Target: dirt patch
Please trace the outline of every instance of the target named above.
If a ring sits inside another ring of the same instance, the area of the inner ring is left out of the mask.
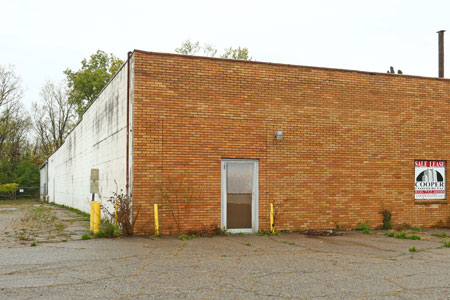
[[[89,220],[87,217],[66,209],[53,205],[33,200],[17,200],[13,201],[0,201],[0,246],[7,247],[14,247],[36,245],[40,243],[59,242],[64,242],[69,240],[80,239],[82,234],[88,232],[89,228]]]

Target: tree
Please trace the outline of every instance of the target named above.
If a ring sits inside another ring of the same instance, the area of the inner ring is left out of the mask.
[[[181,47],[180,48],[176,48],[175,51],[177,53],[187,55],[194,55],[199,52],[202,48],[201,49],[200,44],[198,41],[194,43],[192,42],[188,39],[183,42]]]
[[[244,60],[250,60],[253,58],[249,57],[249,53],[247,48],[241,48],[239,45],[239,47],[234,49],[231,47],[225,49],[225,53],[220,56],[223,58],[231,59]]]
[[[5,159],[16,164],[19,161],[24,151],[22,151],[28,147],[28,134],[31,124],[31,120],[20,102],[12,102],[4,106],[4,108],[0,114],[0,159]]]
[[[191,42],[188,38],[188,40],[183,41],[181,47],[175,49],[175,52],[179,54],[190,55],[194,55],[200,52],[205,56],[211,57],[215,57],[218,51],[211,44],[205,44],[202,48],[199,41],[195,42]],[[219,56],[222,58],[242,60],[253,60],[249,55],[249,51],[246,47],[242,48],[239,46],[238,48],[234,48],[230,47],[224,49],[224,53]]]
[[[74,123],[75,118],[74,103],[69,101],[68,92],[65,81],[59,84],[55,84],[49,81],[50,82],[45,83],[40,92],[40,103],[33,103],[33,109],[34,113],[33,117],[34,121],[34,129],[37,135],[37,141],[43,155],[47,157],[63,144],[65,138],[68,132]]]
[[[18,183],[18,166],[25,159],[30,145],[28,139],[28,133],[31,125],[31,121],[28,115],[25,111],[20,102],[16,101],[3,106],[3,109],[0,114],[0,184],[11,183]],[[25,180],[28,175],[25,175],[20,177]],[[22,167],[21,171],[25,170]]]
[[[215,57],[215,54],[216,56],[218,50],[213,47],[213,46],[209,44],[205,44],[203,48],[203,51],[206,56],[211,57]]]
[[[31,126],[31,120],[28,114],[20,102],[22,95],[22,90],[20,77],[16,74],[12,66],[6,67],[0,65],[0,184],[3,188],[7,185],[12,187],[17,188],[17,184],[24,184],[28,186],[36,186],[35,190],[38,191],[39,181],[39,170],[37,164],[40,160],[35,160],[31,155],[31,146],[28,133]]]
[[[393,67],[391,66],[389,70],[386,72],[390,74],[395,74],[395,71]],[[399,69],[397,72],[397,74],[401,75],[403,74],[402,70]]]
[[[124,62],[112,54],[108,54],[103,51],[99,50],[96,53],[90,56],[89,60],[83,59],[81,62],[82,66],[78,71],[74,71],[67,69],[63,72],[67,77],[67,83],[69,90],[69,102],[75,105],[78,116],[80,119],[86,109],[94,100],[109,81],[115,74],[123,63]]]
[[[17,101],[22,97],[21,81],[19,76],[15,74],[14,68],[12,66],[6,67],[0,65],[0,107]]]

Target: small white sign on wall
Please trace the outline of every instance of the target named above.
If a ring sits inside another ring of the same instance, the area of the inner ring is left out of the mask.
[[[446,199],[446,161],[438,161],[420,160],[416,160],[415,163],[415,199],[420,200],[441,200]]]

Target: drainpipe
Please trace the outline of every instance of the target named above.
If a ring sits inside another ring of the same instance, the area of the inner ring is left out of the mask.
[[[46,165],[46,184],[45,199],[44,199],[47,203],[49,202],[48,189],[49,191],[48,185],[49,187],[49,160],[47,159],[45,163]]]
[[[130,91],[130,60],[132,53],[133,52],[128,52],[127,65],[127,115],[126,120],[127,124],[126,145],[126,193],[128,197],[129,195],[129,136],[130,126],[129,122],[130,116],[129,118],[130,111],[130,107],[129,109],[130,103],[130,95],[129,97]]]
[[[444,78],[444,34],[445,30],[441,30],[437,32],[438,34],[438,38],[439,58],[439,78]]]

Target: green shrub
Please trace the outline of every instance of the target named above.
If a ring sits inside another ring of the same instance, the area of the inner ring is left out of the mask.
[[[416,247],[412,246],[414,247],[409,248],[409,252],[418,252],[418,248],[417,250]]]
[[[405,232],[402,232],[394,234],[394,237],[400,239],[406,239],[406,234]]]
[[[116,228],[116,226],[108,221],[105,221],[103,224],[102,228],[98,232],[94,234],[94,238],[112,238],[121,236],[121,232],[119,228]]]
[[[368,220],[366,223],[358,223],[357,225],[357,229],[361,231],[363,231],[361,232],[365,234],[369,234],[373,231],[372,230],[369,225],[369,224]]]
[[[81,238],[82,240],[86,240],[91,239],[93,238],[88,234],[86,233],[82,235]]]
[[[15,183],[10,183],[6,184],[0,185],[0,193],[9,194],[14,194],[17,190],[19,186],[19,184]]]
[[[413,234],[412,235],[408,235],[407,234],[406,239],[415,240],[421,240],[420,236]]]
[[[384,234],[389,237],[395,237],[395,232],[391,231],[387,232]]]

